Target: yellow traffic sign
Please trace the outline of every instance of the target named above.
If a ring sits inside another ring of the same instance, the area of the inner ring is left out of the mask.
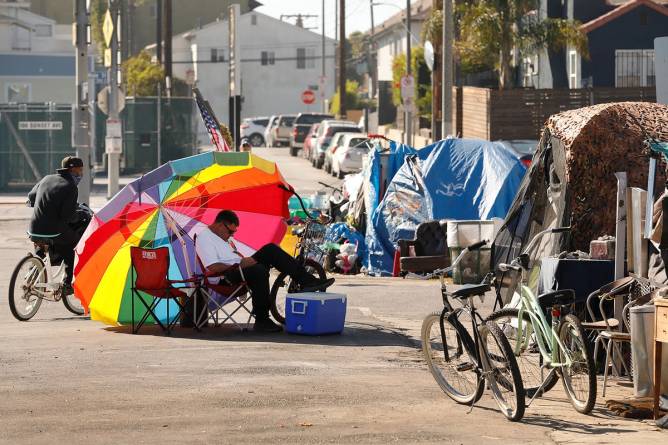
[[[114,25],[113,20],[111,14],[109,10],[107,10],[104,20],[102,30],[106,45],[108,47],[110,46],[113,35],[114,29]]]

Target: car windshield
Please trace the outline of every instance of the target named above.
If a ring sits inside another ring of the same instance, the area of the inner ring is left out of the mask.
[[[360,138],[352,138],[349,143],[349,147],[351,147],[363,149],[367,149],[368,151],[369,146],[368,139],[363,137],[358,137]]]
[[[269,121],[268,119],[257,119],[253,121],[254,123],[254,124],[262,126],[267,126]]]
[[[297,124],[311,124],[318,123],[324,120],[325,119],[329,119],[333,116],[325,115],[304,114],[304,115],[299,116],[296,121]]]
[[[282,117],[280,121],[280,126],[287,127],[292,125],[295,119],[295,117],[289,116],[291,117],[285,116],[287,117]]]
[[[356,127],[348,126],[334,126],[336,127],[331,127],[330,131],[333,136],[335,133],[346,132],[357,132],[360,130]]]

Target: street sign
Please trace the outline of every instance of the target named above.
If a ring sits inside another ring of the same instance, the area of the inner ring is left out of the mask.
[[[19,121],[18,130],[63,130],[63,121]]]
[[[415,89],[414,77],[411,75],[406,75],[401,78],[400,87],[401,85],[401,96],[403,100],[410,99],[414,99]]]
[[[403,108],[405,112],[414,113],[416,112],[416,107],[413,98],[407,98],[403,100]]]
[[[104,20],[102,28],[104,40],[107,47],[109,47],[113,36],[114,28],[113,20],[111,14],[109,10],[107,10]]]
[[[301,97],[302,102],[307,105],[313,104],[315,101],[315,93],[311,90],[306,90],[302,92]]]
[[[98,93],[97,98],[97,104],[100,109],[104,114],[108,114],[109,105],[110,87],[106,86]],[[124,109],[125,103],[125,94],[121,88],[115,87],[118,89],[117,96],[117,111],[120,113]]]
[[[122,153],[122,128],[121,121],[116,119],[106,119],[106,125],[105,152],[109,154],[118,154]]]
[[[105,48],[104,51],[103,60],[104,66],[108,68],[111,67],[112,63],[112,53],[110,48]]]
[[[433,71],[434,65],[434,49],[432,44],[430,41],[426,41],[424,45],[424,59],[426,64],[430,71]]]

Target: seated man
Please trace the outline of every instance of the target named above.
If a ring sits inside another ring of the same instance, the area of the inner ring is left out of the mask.
[[[272,266],[280,271],[288,274],[302,286],[304,292],[323,290],[335,282],[333,278],[322,280],[316,278],[307,272],[301,264],[275,244],[266,244],[252,255],[246,257],[239,252],[231,238],[238,229],[240,220],[232,210],[222,210],[217,216],[214,222],[201,232],[197,237],[196,251],[208,272],[222,275],[229,282],[234,284],[243,281],[238,266],[242,267],[245,280],[251,292],[253,309],[256,320],[253,330],[265,332],[277,332],[283,329],[279,326],[272,322],[269,317],[270,301],[269,271]]]

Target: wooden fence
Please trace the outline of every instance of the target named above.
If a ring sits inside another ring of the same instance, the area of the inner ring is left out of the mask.
[[[491,140],[530,139],[538,139],[543,125],[551,115],[565,111],[601,103],[628,101],[656,102],[655,88],[604,88],[582,89],[521,89],[500,91],[492,89],[472,87],[464,87],[454,89],[455,128],[462,137]]]

